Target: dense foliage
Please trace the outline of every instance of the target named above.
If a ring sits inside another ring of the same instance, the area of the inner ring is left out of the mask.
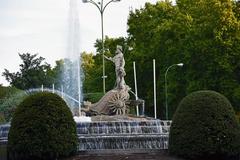
[[[240,111],[240,62],[240,38],[239,1],[223,0],[225,1],[215,0],[202,1],[200,0],[178,0],[174,6],[168,1],[163,1],[152,4],[146,3],[145,7],[130,12],[128,23],[128,30],[129,36],[126,38],[118,38],[114,39],[105,37],[105,55],[110,56],[114,56],[116,44],[119,44],[124,46],[128,45],[134,49],[125,51],[126,69],[127,74],[126,79],[127,84],[132,88],[134,87],[132,62],[136,61],[139,97],[146,99],[147,114],[151,114],[153,110],[153,73],[152,60],[156,58],[157,98],[158,110],[161,118],[165,116],[164,105],[165,101],[164,96],[164,75],[167,68],[173,64],[183,62],[184,68],[176,67],[171,69],[167,75],[168,83],[169,115],[172,116],[178,104],[184,96],[196,90],[207,89],[219,91],[228,97],[236,111]],[[85,91],[90,92],[98,92],[102,90],[102,68],[101,43],[98,39],[95,46],[99,54],[92,56],[92,68],[86,72],[93,73],[90,78],[86,76]],[[114,85],[115,81],[114,74],[114,65],[110,62],[106,61],[106,75],[108,76],[106,80],[107,90],[111,89]]]
[[[177,0],[175,6],[168,0],[160,1],[155,4],[146,3],[143,8],[131,11],[128,20],[128,37],[110,38],[106,36],[104,42],[105,48],[104,52],[106,56],[113,57],[115,54],[116,45],[122,45],[124,49],[124,53],[126,64],[125,68],[127,74],[125,78],[127,84],[134,90],[133,67],[132,62],[136,62],[139,97],[146,101],[146,114],[153,115],[153,74],[152,60],[156,59],[157,96],[158,116],[163,119],[165,116],[164,75],[168,67],[172,65],[180,62],[184,63],[184,67],[175,67],[170,70],[167,77],[168,83],[168,93],[169,115],[172,116],[182,98],[193,91],[205,89],[217,91],[224,94],[231,102],[236,111],[240,112],[240,34],[240,4],[239,0],[209,0],[205,1],[199,0]],[[23,63],[20,72],[8,74],[7,69],[4,74],[14,87],[22,88],[39,87],[42,83],[46,86],[55,83],[56,88],[61,88],[57,85],[62,83],[57,78],[61,70],[63,61],[59,61],[57,65],[56,70],[50,69],[48,65],[40,65],[40,74],[35,72],[35,68],[28,67],[25,62],[30,62],[31,66],[40,60],[36,56],[24,55],[21,56]],[[101,41],[97,39],[95,46],[97,51],[97,55],[82,53],[84,75],[85,73],[83,88],[84,93],[89,93],[102,92],[102,48]],[[112,62],[105,60],[106,74],[106,89],[107,91],[113,88],[115,84],[115,75],[114,66]],[[12,77],[17,81],[13,81]]]
[[[2,124],[6,123],[6,121],[4,116],[1,112],[0,115],[0,124]]]
[[[0,85],[0,100],[1,100],[7,97],[12,94],[16,93],[16,92],[19,90],[14,87],[5,87]]]
[[[234,15],[232,0],[210,0],[206,1],[196,0],[178,0],[176,7],[168,2],[158,2],[156,5],[146,4],[144,8],[131,13],[128,22],[130,35],[136,46],[134,51],[136,56],[136,62],[141,66],[145,66],[139,69],[139,79],[145,79],[146,85],[145,89],[139,93],[146,94],[142,97],[149,97],[149,100],[152,99],[152,95],[146,95],[152,91],[151,85],[152,76],[150,76],[152,71],[151,66],[151,59],[156,58],[157,67],[158,87],[158,106],[163,106],[164,98],[164,79],[163,77],[168,66],[172,64],[181,62],[185,64],[183,68],[175,68],[170,71],[168,75],[168,79],[170,115],[172,115],[177,105],[184,96],[193,91],[204,89],[210,89],[218,91],[222,93],[228,97],[236,110],[240,110],[239,102],[240,100],[239,94],[240,82],[239,77],[240,39],[240,33],[239,22]],[[145,67],[148,63],[149,68]]]
[[[56,62],[56,66],[53,68],[51,68],[50,64],[49,64],[45,62],[44,64],[44,58],[42,57],[38,57],[37,53],[32,55],[29,53],[25,53],[23,54],[19,54],[20,57],[22,61],[22,64],[18,65],[20,66],[20,71],[11,73],[6,68],[2,75],[5,76],[6,79],[11,85],[16,87],[16,88],[24,90],[34,88],[40,88],[42,84],[46,87],[50,87],[54,82],[56,87],[60,88],[59,86],[61,82],[59,81],[59,77],[62,71],[63,64],[63,60],[57,61]]]
[[[238,121],[235,116],[234,111],[230,103],[227,98],[220,94],[216,92],[212,91],[199,91],[191,94],[184,98],[179,105],[177,110],[174,115],[173,120],[170,131],[169,147],[170,153],[179,156],[196,160],[196,159],[213,160],[228,159],[239,156],[240,152],[240,127]]]
[[[42,92],[30,96],[25,99],[17,108],[14,114],[13,118],[11,122],[11,126],[8,137],[8,152],[10,160],[14,160],[47,159],[55,159],[61,157],[65,157],[70,155],[76,152],[77,143],[76,124],[73,119],[71,112],[64,101],[58,96],[52,93]]]
[[[96,93],[92,93],[84,94],[84,100],[87,101],[92,102],[90,103],[95,103],[99,101],[104,95],[102,92],[94,92]]]
[[[26,96],[25,92],[21,91],[22,90],[17,89],[14,87],[6,87],[0,86],[0,112],[3,119],[7,122],[9,122],[11,119],[15,109],[22,101]]]

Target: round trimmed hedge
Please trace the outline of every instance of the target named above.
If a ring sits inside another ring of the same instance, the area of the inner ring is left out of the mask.
[[[11,160],[22,160],[55,159],[61,157],[65,157],[69,156],[73,154],[77,151],[77,140],[76,124],[73,119],[72,113],[62,98],[55,94],[46,92],[42,92],[31,95],[24,100],[17,108],[14,114],[11,122],[11,126],[8,137],[8,158]]]
[[[180,103],[174,116],[170,131],[169,148],[170,154],[189,159],[204,159],[204,160],[208,159],[212,160],[217,159],[217,160],[224,159],[234,159],[238,157],[240,152],[240,127],[238,122],[235,116],[233,108],[227,98],[220,94],[214,91],[198,91],[189,95],[183,99]]]

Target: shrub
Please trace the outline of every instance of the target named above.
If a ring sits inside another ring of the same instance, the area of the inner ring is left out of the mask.
[[[7,122],[9,122],[11,119],[17,106],[22,102],[25,97],[26,99],[27,94],[25,92],[21,91],[17,91],[16,93],[10,95],[4,99],[3,99],[1,104],[0,105],[0,112],[2,112],[3,113],[5,117]]]
[[[75,153],[77,149],[77,143],[76,124],[73,119],[71,112],[64,101],[58,96],[51,93],[43,92],[41,93],[33,94],[26,98],[17,108],[14,114],[12,119],[11,126],[8,137],[8,154],[10,160],[24,160],[35,159],[33,160],[42,159],[55,159],[59,157],[65,157],[71,155]]]
[[[234,111],[229,101],[222,95],[216,92],[212,91],[199,91],[191,94],[186,97],[181,101],[173,118],[173,122],[170,131],[169,148],[170,153],[184,158],[195,159],[212,159],[230,159],[235,157],[239,154],[240,150],[240,128],[237,120],[235,116]]]
[[[0,99],[3,99],[8,96],[15,93],[15,92],[20,91],[14,87],[8,87],[0,86]]]
[[[0,124],[2,124],[6,123],[6,121],[4,116],[1,112],[0,115]]]
[[[3,113],[6,120],[8,122],[10,121],[14,112],[16,108],[22,101],[26,96],[26,93],[24,91],[17,89],[13,87],[6,87],[0,86],[0,113]]]

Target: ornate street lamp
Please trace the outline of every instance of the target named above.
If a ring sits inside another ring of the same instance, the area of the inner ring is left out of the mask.
[[[103,77],[102,75],[103,81],[103,92],[105,95],[105,80],[107,76],[105,74],[105,66],[104,51],[104,34],[103,19],[103,15],[106,8],[111,2],[119,2],[122,0],[111,0],[106,3],[104,3],[104,0],[99,0],[101,1],[96,2],[93,0],[82,0],[83,3],[90,3],[97,7],[101,15],[101,21],[102,37],[102,55],[103,71]]]

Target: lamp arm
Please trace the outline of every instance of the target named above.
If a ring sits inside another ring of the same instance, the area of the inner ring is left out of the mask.
[[[100,7],[97,3],[92,0],[90,0],[89,3],[91,3],[97,7],[100,12],[101,14],[102,12],[102,11]]]
[[[167,69],[165,73],[165,77],[166,77],[169,70],[173,67],[177,65],[178,64],[174,64],[169,67]]]
[[[104,12],[106,8],[110,3],[114,1],[115,0],[112,0],[107,3],[106,4],[103,8],[102,12]]]

